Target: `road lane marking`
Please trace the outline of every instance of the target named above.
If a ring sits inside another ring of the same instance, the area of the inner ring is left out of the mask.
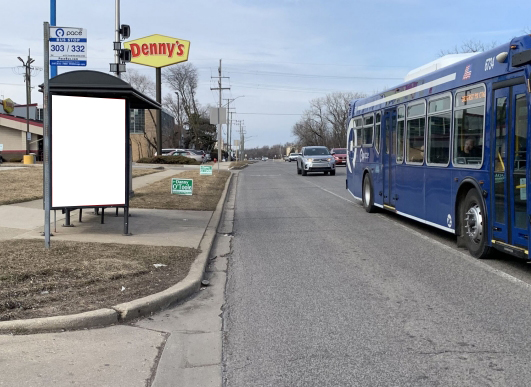
[[[489,272],[507,280],[523,287],[526,289],[531,291],[531,285],[526,282],[515,277],[505,272],[490,266],[480,260],[475,258],[452,247],[446,245],[440,242],[422,234],[392,219],[386,217],[381,214],[377,215],[385,220],[389,221],[402,228],[406,230],[412,234],[433,244],[457,255],[464,259],[468,262],[473,264]]]
[[[521,286],[527,290],[531,291],[531,284],[517,278],[501,270],[492,267],[478,259],[475,258],[452,247],[446,245],[440,242],[422,234],[400,223],[381,214],[376,214],[384,220],[390,221],[414,235],[446,250],[455,254],[476,266],[481,268],[492,274],[494,274],[504,279]],[[352,204],[359,204],[343,197],[339,195],[313,183],[309,182],[308,183],[317,187],[324,191]]]

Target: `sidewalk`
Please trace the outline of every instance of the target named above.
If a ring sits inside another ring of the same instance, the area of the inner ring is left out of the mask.
[[[220,309],[223,299],[209,293],[208,287],[206,292],[199,293],[181,309],[174,308],[131,324],[123,324],[100,329],[93,329],[59,333],[46,333],[18,336],[0,334],[0,373],[0,386],[133,386],[216,386],[220,385],[221,337]],[[158,245],[187,246],[199,248],[202,252],[190,270],[190,274],[176,286],[187,287],[189,292],[181,292],[180,301],[199,290],[199,283],[191,285],[191,274],[201,281],[222,215],[223,207],[230,182],[230,178],[215,212],[131,209],[130,229],[134,236],[128,237],[120,235],[124,216],[115,217],[113,210],[105,214],[105,225],[99,225],[99,216],[83,212],[83,223],[79,223],[75,214],[71,213],[72,228],[61,228],[63,216],[58,214],[58,226],[51,242],[60,239],[82,241],[103,241],[107,238],[115,243],[135,243]],[[40,238],[44,216],[41,199],[30,202],[0,206],[0,240],[12,238]],[[133,190],[178,173],[174,168],[133,179]],[[219,289],[224,286],[224,262],[220,257],[209,270],[211,283]],[[148,304],[132,305],[124,321],[137,317],[130,312],[146,307],[147,315],[161,308],[156,302],[167,295],[155,295]],[[216,302],[216,308],[204,309],[193,324],[178,317],[189,314],[189,308],[200,310],[206,303]],[[223,241],[226,255],[230,237]]]

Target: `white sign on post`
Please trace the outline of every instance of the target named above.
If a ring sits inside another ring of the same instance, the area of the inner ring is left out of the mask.
[[[227,122],[227,109],[225,108],[215,108],[211,107],[210,110],[210,124],[215,124],[213,125],[220,124],[226,124]],[[219,117],[219,121],[221,122],[218,122],[218,116]],[[219,115],[218,113],[219,110]]]
[[[3,151],[3,144],[0,144],[0,152]]]
[[[87,66],[87,29],[71,27],[50,27],[49,51],[50,65],[53,66]]]

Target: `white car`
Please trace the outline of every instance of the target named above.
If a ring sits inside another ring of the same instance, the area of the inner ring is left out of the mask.
[[[203,156],[190,151],[182,150],[178,150],[173,152],[172,152],[168,155],[175,156],[182,156],[186,157],[191,158],[199,162],[202,162],[203,160]]]
[[[298,156],[302,154],[300,153],[290,153],[289,158],[288,156],[288,160],[289,162],[293,161],[297,161]]]

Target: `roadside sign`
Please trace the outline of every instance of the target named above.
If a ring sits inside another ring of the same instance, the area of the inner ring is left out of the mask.
[[[227,109],[225,108],[219,108],[211,107],[210,110],[210,124],[216,125],[219,124],[226,124],[227,122]]]
[[[31,141],[31,132],[26,132],[27,141]]]
[[[134,63],[159,68],[186,61],[188,60],[190,42],[185,40],[175,38],[157,34],[137,39],[132,41],[124,42],[124,47],[131,50],[131,63]]]
[[[49,51],[50,65],[53,66],[87,66],[87,30],[83,28],[67,27],[50,27]]]
[[[193,179],[184,179],[172,178],[171,191],[172,194],[183,195],[188,195],[188,196],[192,195],[193,187]]]
[[[213,167],[211,166],[201,165],[200,168],[200,175],[212,175],[212,171]]]
[[[0,152],[3,151],[3,144],[0,144]]]

